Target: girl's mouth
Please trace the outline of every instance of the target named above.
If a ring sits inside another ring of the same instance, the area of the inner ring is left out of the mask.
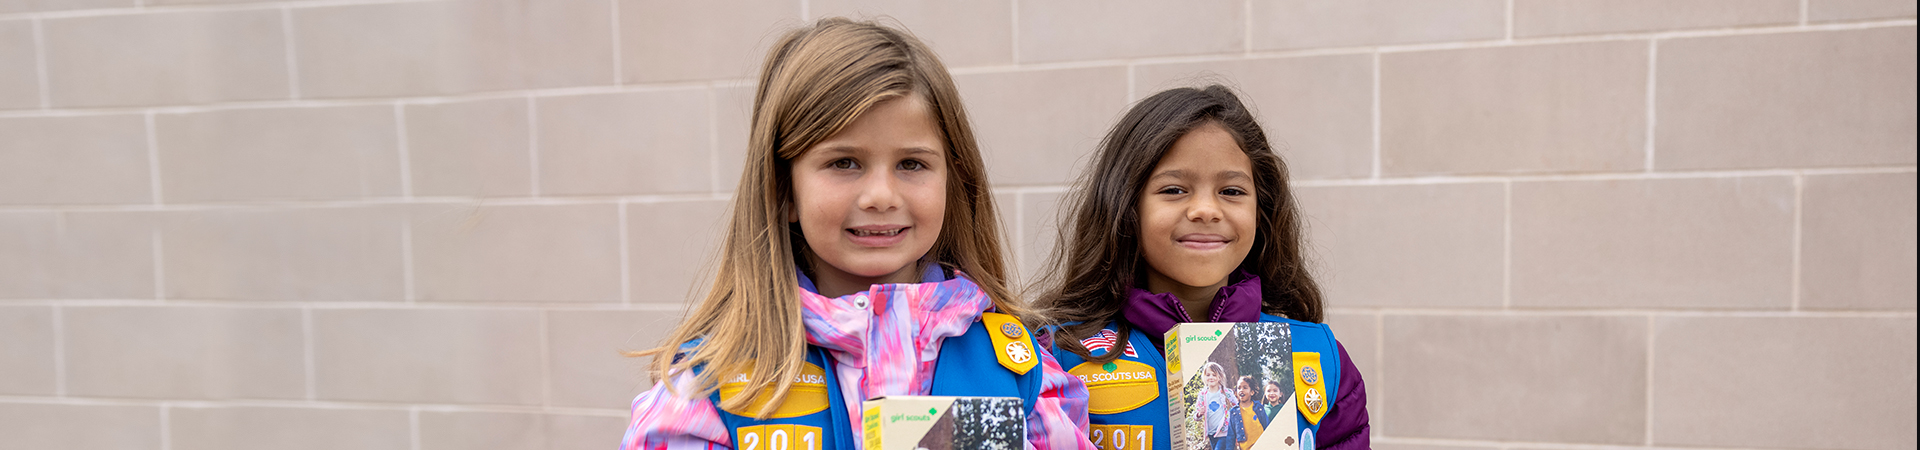
[[[1226,247],[1231,240],[1222,235],[1204,234],[1186,234],[1175,239],[1178,244],[1185,248],[1196,250],[1212,250]]]
[[[892,236],[897,235],[906,228],[896,228],[898,229],[884,230],[871,230],[849,229],[847,230],[856,236]]]
[[[864,247],[889,247],[901,243],[905,238],[904,231],[912,227],[893,225],[878,225],[876,226],[864,226],[845,229],[848,237],[854,244]]]

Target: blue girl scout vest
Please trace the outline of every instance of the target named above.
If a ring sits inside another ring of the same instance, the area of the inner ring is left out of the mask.
[[[782,404],[765,421],[754,417],[764,404],[764,400],[756,401],[737,411],[716,408],[737,450],[812,450],[856,448],[861,443],[852,435],[853,427],[834,372],[834,360],[826,349],[809,345],[805,365]],[[1027,414],[1031,416],[1042,387],[1042,369],[1038,368],[1039,356],[1032,354],[1025,355],[1026,365],[1001,360],[1009,342],[1024,342],[1026,349],[1039,349],[1030,333],[1009,315],[986,313],[961,335],[947,338],[942,342],[929,396],[970,396],[1015,397],[1022,399]],[[736,374],[718,380],[720,388],[709,398],[717,407],[723,400],[739,394],[746,375]],[[988,322],[998,323],[989,330]]]
[[[1056,345],[1052,350],[1058,362],[1072,374],[1081,378],[1089,391],[1090,437],[1097,448],[1104,450],[1167,450],[1171,448],[1167,431],[1170,427],[1166,388],[1166,359],[1156,350],[1155,339],[1136,328],[1125,339],[1131,350],[1109,364],[1094,364]],[[1297,405],[1301,450],[1313,450],[1320,420],[1330,408],[1338,384],[1340,363],[1334,336],[1326,325],[1293,320],[1262,313],[1259,321],[1288,324],[1291,328]],[[1108,349],[1088,349],[1095,356],[1128,348],[1114,341]],[[1105,330],[1113,331],[1117,328],[1110,323]]]

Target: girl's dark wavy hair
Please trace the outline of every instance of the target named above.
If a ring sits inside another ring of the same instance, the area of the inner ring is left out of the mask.
[[[1119,318],[1129,290],[1144,278],[1144,257],[1140,248],[1138,204],[1151,171],[1180,137],[1203,124],[1217,124],[1231,136],[1250,159],[1256,186],[1258,216],[1257,235],[1252,249],[1238,267],[1261,278],[1263,312],[1314,323],[1323,322],[1322,294],[1305,265],[1300,215],[1288,183],[1286,166],[1275,152],[1250,110],[1226,87],[1212,84],[1203,88],[1179,88],[1160,92],[1137,103],[1106,135],[1091,167],[1064,202],[1059,236],[1034,307],[1058,327],[1056,344],[1092,361],[1108,362],[1123,352],[1114,351],[1093,358],[1079,342]],[[1120,338],[1124,341],[1131,327],[1119,320]]]

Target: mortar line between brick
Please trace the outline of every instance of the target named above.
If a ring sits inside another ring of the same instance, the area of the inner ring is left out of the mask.
[[[551,370],[552,362],[550,353],[549,324],[549,317],[546,310],[540,310],[538,314],[539,318],[538,328],[539,336],[539,351],[541,375],[541,401],[540,406],[543,411],[552,406],[552,379]]]
[[[282,6],[280,11],[283,35],[284,57],[288,77],[289,95],[291,99],[299,100],[301,96],[296,50],[294,24],[290,7]]]
[[[317,399],[316,363],[312,311],[310,307],[301,307],[302,330],[304,338],[303,348],[304,358],[306,400],[312,401]]]
[[[1637,308],[1605,309],[1601,308],[1565,309],[1518,309],[1504,310],[1488,307],[1476,309],[1451,309],[1404,307],[1371,307],[1367,308],[1329,308],[1327,312],[1341,314],[1357,314],[1380,313],[1395,315],[1465,317],[1564,317],[1587,316],[1612,317],[1639,317],[1643,316],[1705,318],[1842,318],[1865,319],[1911,319],[1917,317],[1913,310],[1811,310],[1791,311],[1784,309],[1729,309],[1723,310],[1701,309],[1678,309],[1668,310]]]
[[[1648,56],[1645,91],[1645,106],[1646,116],[1643,140],[1644,158],[1643,164],[1645,172],[1654,172],[1657,119],[1656,115],[1657,107],[1657,83],[1658,39],[1650,39],[1648,43]]]
[[[801,22],[804,23],[811,20],[810,2],[807,0],[799,0],[799,14]]]
[[[415,264],[414,258],[412,216],[402,217],[400,242],[401,246],[403,293],[404,304],[413,305],[417,300],[415,274],[414,268]]]
[[[539,135],[537,102],[534,96],[528,95],[526,99],[527,107],[528,147],[530,191],[530,197],[540,198],[540,172],[538,139]]]
[[[418,407],[408,407],[409,429],[410,450],[421,450],[421,438]]]
[[[1646,319],[1647,327],[1647,344],[1645,360],[1644,413],[1643,423],[1644,427],[1644,434],[1643,445],[1653,446],[1654,408],[1655,397],[1653,393],[1654,386],[1655,342],[1657,335],[1655,329],[1657,316],[1648,315]]]
[[[64,398],[67,394],[67,372],[65,344],[64,308],[59,304],[55,304],[50,307],[53,336],[53,351],[55,395]]]
[[[1805,175],[1796,175],[1793,180],[1794,184],[1794,196],[1791,261],[1791,278],[1790,309],[1794,311],[1800,311],[1802,300],[1802,257],[1804,218],[1804,195]]]
[[[628,230],[627,204],[623,201],[616,205],[617,211],[617,239],[619,262],[621,306],[628,306],[632,305],[631,284],[631,272]]]
[[[1504,208],[1503,231],[1503,298],[1502,309],[1512,309],[1512,300],[1513,232],[1513,184],[1510,180],[1503,184],[1503,198]]]
[[[1013,66],[1019,66],[1021,63],[1019,47],[1020,41],[1020,23],[1019,18],[1020,0],[1010,0],[1010,59]]]
[[[148,164],[149,183],[152,204],[156,206],[164,206],[157,138],[157,129],[154,112],[146,111],[143,116]]]
[[[1251,54],[1253,50],[1252,35],[1253,37],[1253,13],[1252,0],[1244,0],[1243,5],[1243,54]]]
[[[170,413],[171,405],[167,403],[162,403],[159,406],[160,450],[171,450],[172,446],[171,423]]]
[[[1638,445],[1585,444],[1556,442],[1500,441],[1461,439],[1429,438],[1386,437],[1377,434],[1371,439],[1377,443],[1414,446],[1455,447],[1509,448],[1519,448],[1545,450],[1644,450],[1649,447]],[[1760,448],[1736,447],[1653,447],[1661,449],[1709,450],[1768,450]]]
[[[264,408],[281,408],[323,410],[345,410],[401,412],[416,410],[424,412],[472,412],[526,414],[553,414],[629,418],[630,411],[622,409],[563,407],[544,408],[530,405],[472,404],[428,404],[424,405],[366,402],[236,399],[212,400],[166,400],[146,398],[76,397],[63,398],[20,396],[0,396],[0,404],[64,405],[75,406],[117,406],[158,407],[162,405],[179,408],[239,407]]]
[[[1371,54],[1372,69],[1371,92],[1372,163],[1370,179],[1380,180],[1382,174],[1381,145],[1382,138],[1381,133],[1382,128],[1381,119],[1381,55],[1377,51]]]
[[[0,15],[0,20],[9,20],[23,18],[47,18],[51,19],[173,13],[196,12],[227,12],[273,10],[284,8],[302,8],[391,4],[402,3],[424,3],[443,2],[447,0],[302,0],[278,2],[232,3],[219,4],[211,3],[171,5],[147,5],[145,0],[138,0],[141,4],[117,7],[54,11],[6,13]]]
[[[1806,26],[1809,22],[1809,0],[1801,0],[1799,3],[1799,26]]]
[[[1126,89],[1124,93],[1125,102],[1130,105],[1137,100],[1136,94],[1138,90],[1136,86],[1137,80],[1136,73],[1138,69],[1137,65],[1130,63],[1124,67],[1126,75]]]
[[[51,110],[50,78],[49,80],[46,58],[46,47],[42,20],[37,18],[30,20],[33,42],[35,50],[37,84],[41,110]]]
[[[1514,0],[1505,0],[1505,31],[1504,40],[1511,42],[1514,38],[1514,22],[1515,20],[1514,7],[1515,9]]]
[[[411,199],[413,195],[413,187],[410,164],[411,157],[410,152],[407,118],[405,112],[404,103],[396,101],[392,105],[394,113],[398,159],[399,175],[401,187],[401,198],[406,199]]]
[[[612,42],[613,86],[624,86],[624,77],[622,37],[622,32],[620,18],[620,0],[608,0],[610,4],[611,38]]]

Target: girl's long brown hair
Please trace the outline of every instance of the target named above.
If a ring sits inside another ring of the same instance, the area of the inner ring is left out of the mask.
[[[1257,236],[1251,252],[1238,268],[1261,277],[1263,312],[1314,323],[1323,321],[1321,293],[1305,266],[1298,210],[1290,190],[1285,164],[1277,155],[1252,113],[1227,87],[1212,85],[1202,88],[1179,88],[1161,92],[1137,103],[1106,135],[1092,166],[1065,201],[1059,237],[1034,308],[1051,321],[1067,339],[1055,339],[1056,344],[1092,361],[1109,362],[1123,352],[1114,351],[1095,358],[1079,343],[1119,317],[1130,290],[1144,279],[1138,204],[1151,171],[1179,138],[1201,125],[1213,122],[1228,132],[1251,160],[1258,197]],[[1131,330],[1126,322],[1117,320],[1122,340]]]
[[[751,378],[743,392],[771,391],[771,399],[757,415],[764,418],[780,405],[805,359],[806,344],[796,274],[806,250],[798,228],[785,220],[794,207],[790,163],[814,145],[840,131],[873,105],[892,99],[916,95],[927,104],[944,135],[949,166],[942,232],[926,258],[960,271],[987,294],[999,311],[1021,317],[1028,315],[1007,289],[1000,227],[980,153],[957,90],[945,67],[923,43],[908,33],[876,23],[829,18],[785,34],[773,46],[764,63],[755,98],[744,173],[735,194],[713,284],[700,305],[669,335],[662,347],[638,353],[656,355],[650,375],[661,380],[702,365],[693,395],[706,395],[716,387],[717,372],[745,371]],[[739,395],[719,405],[734,411],[751,403],[754,395]],[[702,344],[672,357],[683,345],[696,339]]]

